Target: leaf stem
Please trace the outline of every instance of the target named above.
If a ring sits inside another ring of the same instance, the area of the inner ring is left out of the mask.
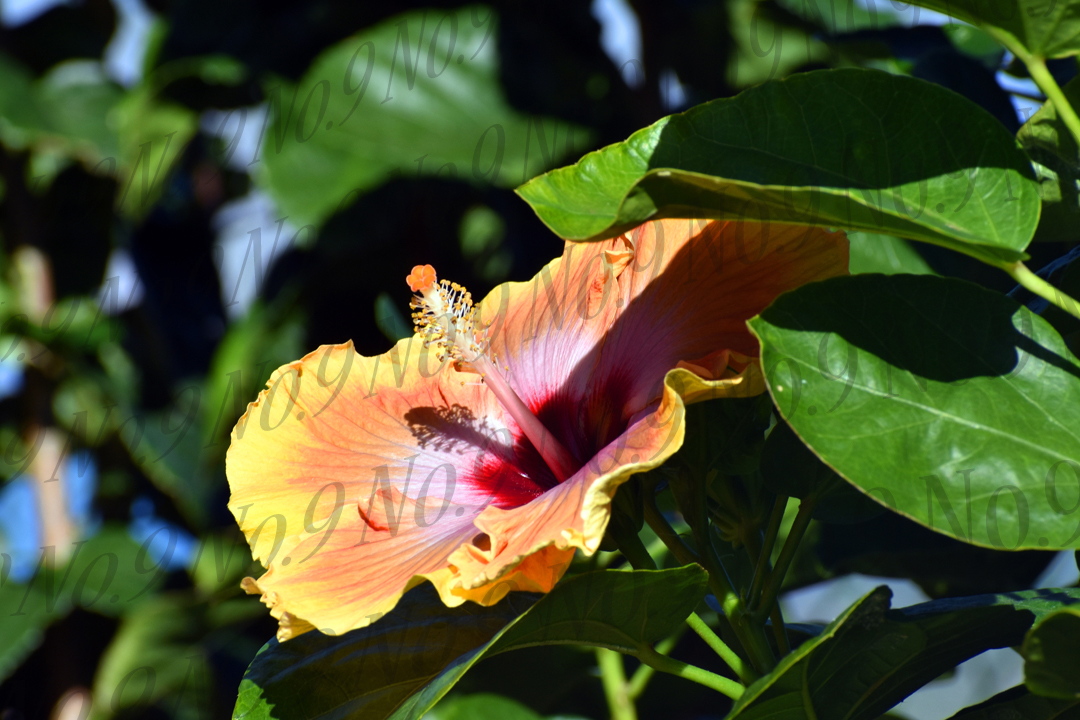
[[[1043,58],[1025,53],[1024,55],[1016,54],[1025,63],[1032,78],[1053,105],[1059,117],[1069,130],[1078,144],[1080,144],[1080,119],[1051,73],[1049,71]]]
[[[596,656],[601,675],[602,684],[612,720],[637,720],[637,713],[626,677],[621,654],[613,650],[605,648],[596,648]]]
[[[734,700],[738,699],[746,689],[741,684],[734,680],[660,654],[648,645],[643,645],[638,648],[636,655],[642,662],[659,671],[675,675],[696,682],[719,692]]]
[[[694,612],[686,620],[686,624],[708,644],[717,654],[738,676],[743,683],[748,685],[758,679],[759,675],[740,657]]]
[[[643,663],[635,670],[628,683],[628,693],[631,700],[636,700],[643,692],[656,671],[653,667]],[[674,634],[663,640],[654,647],[655,651],[662,655],[669,655],[688,626],[683,625]]]
[[[1023,262],[1015,262],[999,266],[1023,287],[1075,317],[1080,318],[1080,302],[1060,290],[1041,278],[1026,267]]]
[[[754,608],[755,619],[763,620],[770,615],[778,593],[804,534],[810,522],[814,504],[812,498],[807,498],[802,500],[790,531],[783,545],[775,567],[770,573],[764,584],[760,601]]]

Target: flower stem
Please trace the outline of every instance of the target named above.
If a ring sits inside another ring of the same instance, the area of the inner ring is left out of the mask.
[[[612,720],[637,720],[637,715],[633,697],[630,692],[630,687],[626,678],[621,653],[605,648],[596,648],[596,655],[606,698]]]
[[[739,677],[742,682],[748,685],[758,679],[758,674],[748,665],[695,613],[691,613],[686,620],[687,625],[706,642]]]
[[[643,645],[638,648],[636,655],[642,662],[658,671],[675,675],[696,682],[719,692],[734,700],[738,699],[746,689],[736,681],[660,654],[648,645]]]
[[[1020,285],[1075,317],[1080,318],[1080,302],[1066,294],[1041,278],[1026,267],[1023,262],[1017,262],[999,266],[1017,281]]]
[[[799,545],[811,519],[814,503],[810,497],[801,501],[800,506],[789,533],[778,557],[776,565],[770,573],[764,584],[760,601],[755,607],[754,613],[756,618],[762,620],[770,615],[778,593]]]

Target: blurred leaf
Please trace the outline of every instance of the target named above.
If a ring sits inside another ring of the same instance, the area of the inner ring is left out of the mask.
[[[962,710],[949,720],[1009,720],[1013,718],[1017,720],[1076,720],[1080,715],[1080,701],[1069,701],[1046,698],[1027,692],[1023,686],[1018,686],[998,694],[982,703]]]
[[[952,16],[969,23],[1004,33],[1007,39],[1020,45],[1033,55],[1045,58],[1065,57],[1080,52],[1080,16],[1074,3],[1057,0],[910,0],[910,4],[924,7]]]
[[[576,644],[606,647],[633,655],[641,644],[655,642],[670,634],[704,597],[706,577],[698,565],[663,571],[598,571],[567,578],[522,615],[521,602],[532,600],[516,593],[489,609],[470,604],[454,609],[445,608],[426,584],[404,597],[396,609],[367,628],[333,638],[312,631],[281,644],[274,639],[262,649],[246,673],[234,713],[235,718],[286,718],[290,720],[354,716],[400,720],[418,718],[432,708],[477,660],[516,648],[547,644]]]
[[[1042,203],[1042,212],[1034,239],[1040,241],[1074,242],[1077,238],[1076,229],[1080,219],[1080,151],[1071,133],[1059,118],[1052,103],[1047,102],[1028,119],[1017,134],[1017,139],[1030,156],[1039,183],[1038,188]],[[1066,97],[1073,106],[1080,107],[1080,76],[1066,84],[1062,89]]]
[[[409,337],[413,334],[413,329],[387,292],[382,292],[375,298],[374,310],[375,322],[379,329],[390,342],[395,343],[400,340]]]
[[[849,267],[851,274],[879,273],[886,274],[908,273],[915,274],[936,274],[908,241],[892,236],[858,232],[847,233],[850,244],[850,252]]]
[[[777,0],[779,6],[803,19],[811,22],[832,34],[849,33],[865,29],[877,29],[894,26],[900,22],[888,5],[875,3],[862,3],[855,0]]]
[[[226,532],[206,535],[201,539],[196,557],[189,570],[195,586],[202,592],[208,595],[223,589],[238,588],[243,577],[248,574],[259,574],[250,555],[249,548],[243,537],[235,527]],[[259,607],[249,603],[243,603],[248,607]]]
[[[471,695],[450,697],[441,702],[425,716],[431,720],[542,720],[541,716],[522,704],[503,696],[486,693],[480,693]]]
[[[197,129],[198,119],[194,112],[184,107],[157,99],[151,86],[144,84],[126,94],[115,110],[114,121],[121,141],[118,172],[121,188],[117,203],[122,214],[138,219],[143,218],[160,198],[171,170],[181,156]]]
[[[1065,605],[1080,602],[1080,590],[1047,590],[936,601],[889,611],[891,591],[883,585],[857,601],[819,634],[783,658],[773,672],[752,684],[736,703],[727,719],[814,720],[818,718],[847,718],[851,720],[872,720],[920,687],[961,662],[988,649],[1015,645],[1035,618]]]
[[[727,68],[727,80],[733,87],[742,88],[753,86],[769,80],[785,77],[800,66],[823,61],[829,57],[829,50],[821,41],[799,29],[771,21],[763,11],[759,0],[735,0],[727,3],[731,17],[730,27],[735,43],[735,55],[729,62]]]
[[[170,595],[155,596],[124,616],[120,628],[102,657],[95,676],[93,690],[95,698],[89,720],[100,720],[127,715],[122,711],[156,705],[178,720],[201,720],[208,717],[210,671],[205,654],[199,642],[206,629],[201,617],[201,608],[192,606],[181,597]]]
[[[517,189],[553,232],[570,240],[598,240],[624,233],[646,220],[667,217],[746,218],[893,234],[945,246],[994,264],[1021,259],[1038,221],[1039,198],[1029,160],[996,119],[966,99],[927,82],[873,71],[849,69],[809,72],[747,90],[735,98],[712,101],[638,131],[627,140],[590,154],[573,166],[552,171]]]
[[[588,130],[559,121],[522,115],[508,106],[498,80],[497,13],[486,7],[472,6],[448,11],[416,11],[391,18],[321,53],[296,87],[283,84],[268,88],[273,118],[262,139],[260,179],[294,224],[320,224],[330,215],[396,174],[429,175],[511,188],[553,165],[560,158],[588,145]]]
[[[108,616],[120,615],[137,606],[161,586],[164,576],[158,569],[156,560],[121,528],[107,527],[94,537],[74,545],[71,558],[60,567],[56,566],[56,548],[44,547],[35,574],[27,584],[16,583],[4,577],[0,589],[0,616],[11,619],[0,624],[0,678],[6,678],[40,642],[44,628],[68,614],[74,605]]]
[[[1027,634],[1021,652],[1025,659],[1024,672],[1026,685],[1032,692],[1045,697],[1080,701],[1080,609],[1067,606],[1040,619]]]
[[[762,363],[773,400],[800,438],[834,470],[880,502],[937,531],[979,545],[1000,548],[1068,548],[1080,546],[1076,468],[1080,468],[1080,365],[1048,323],[1007,297],[959,280],[907,275],[859,275],[810,284],[782,296],[748,325],[762,343]]]

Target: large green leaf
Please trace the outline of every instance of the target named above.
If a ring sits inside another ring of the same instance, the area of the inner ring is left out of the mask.
[[[587,147],[588,131],[580,127],[518,113],[507,102],[500,87],[496,32],[497,14],[487,7],[475,6],[446,11],[416,11],[393,17],[329,48],[317,58],[297,86],[277,85],[269,90],[273,120],[263,136],[261,179],[293,224],[318,223],[395,174],[436,176],[511,187],[529,179],[575,148]]]
[[[1031,163],[1039,180],[1039,195],[1042,199],[1042,214],[1035,232],[1035,240],[1046,240],[1054,242],[1072,242],[1076,240],[1076,226],[1080,219],[1080,196],[1077,185],[1080,180],[1080,151],[1072,134],[1058,116],[1053,103],[1047,102],[1016,132],[1016,138],[1031,157]],[[1074,107],[1080,107],[1080,78],[1073,78],[1061,89]]]
[[[751,685],[729,713],[728,719],[815,720],[820,718],[862,720],[876,718],[918,688],[963,661],[986,650],[1016,644],[1035,618],[1068,604],[1080,602],[1080,590],[1039,590],[936,601],[889,611],[890,590],[883,585],[862,598],[815,637],[782,659],[775,670]]]
[[[766,382],[781,412],[802,440],[832,468],[875,499],[937,531],[977,544],[1001,549],[1080,547],[1080,364],[1048,322],[1004,296],[960,280],[908,275],[859,275],[811,284],[785,295],[748,324],[761,341]]]
[[[546,224],[561,237],[573,240],[597,240],[615,236],[651,218],[667,217],[755,218],[778,222],[831,226],[896,235],[946,246],[991,262],[1022,259],[1039,217],[1039,197],[1030,163],[1016,142],[992,116],[959,95],[921,80],[867,70],[845,69],[804,73],[749,89],[734,98],[716,100],[661,120],[626,140],[585,156],[575,165],[541,175],[517,190]]]
[[[1033,55],[1045,58],[1065,57],[1080,52],[1080,5],[1070,0],[910,0],[910,4],[929,8],[988,29],[997,34],[1009,45],[1018,44]]]
[[[282,644],[273,639],[261,650],[244,676],[234,714],[235,718],[300,720],[314,718],[418,718],[437,703],[476,661],[515,648],[547,644],[578,644],[605,647],[634,655],[643,644],[656,642],[674,631],[705,596],[706,576],[698,565],[663,571],[598,571],[569,578],[523,613],[535,597],[514,594],[490,609],[471,604],[448,610],[426,585],[408,594],[394,611],[367,628],[334,638],[311,632]]]
[[[1040,695],[1061,699],[1080,700],[1080,609],[1069,607],[1057,611],[1041,619],[1029,632],[1023,644],[1022,653],[1025,659],[1025,683],[1029,689]]]
[[[1080,701],[1061,700],[1042,697],[1029,692],[1021,685],[998,694],[982,703],[963,709],[949,720],[1078,720],[1080,716]]]

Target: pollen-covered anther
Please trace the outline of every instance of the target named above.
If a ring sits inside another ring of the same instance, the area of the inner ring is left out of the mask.
[[[435,348],[436,355],[440,361],[448,358],[467,363],[475,362],[487,352],[486,338],[477,331],[472,295],[462,286],[447,280],[438,281],[431,265],[416,266],[407,280],[411,289],[418,292],[409,305],[414,310],[412,317],[416,331],[425,341],[426,346]]]

